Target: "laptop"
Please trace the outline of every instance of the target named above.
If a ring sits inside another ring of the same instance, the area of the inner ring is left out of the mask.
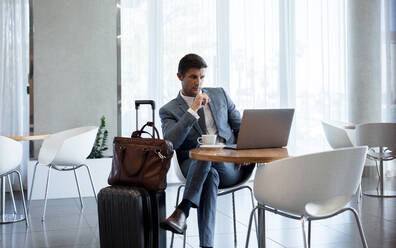
[[[226,145],[224,148],[233,149],[245,149],[268,148],[279,148],[287,145],[294,113],[294,109],[248,109],[243,111],[243,116],[237,142],[237,144]]]

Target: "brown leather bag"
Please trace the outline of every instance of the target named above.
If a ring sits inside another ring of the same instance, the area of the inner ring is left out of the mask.
[[[171,159],[174,153],[172,142],[166,140],[160,139],[158,131],[152,122],[147,122],[141,129],[141,130],[133,132],[131,138],[119,137],[115,137],[113,141],[113,152],[112,169],[107,182],[111,185],[127,185],[143,187],[149,190],[156,191],[164,190],[167,185],[166,176],[170,167]],[[155,131],[154,136],[144,130],[146,126],[151,126]],[[147,134],[151,136],[151,138],[142,138],[141,134]],[[156,133],[157,138],[154,137]]]

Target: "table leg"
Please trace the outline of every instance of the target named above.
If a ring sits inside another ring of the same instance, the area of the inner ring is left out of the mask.
[[[372,190],[366,191],[365,190],[364,195],[376,197],[396,197],[396,191],[394,191],[384,190],[384,162],[383,158],[384,154],[383,147],[380,147],[379,150],[379,174],[380,172],[379,179],[380,181],[379,190]]]
[[[0,224],[11,223],[12,223],[24,220],[25,219],[25,215],[23,214],[7,213],[6,214],[5,205],[5,200],[6,202],[5,196],[5,192],[6,176],[4,176],[0,178],[0,191],[1,197],[0,195],[1,204],[0,211],[1,209],[0,216]]]
[[[265,223],[265,210],[262,208],[258,208],[258,236],[259,238],[258,243],[258,247],[261,248],[265,248],[266,244]],[[260,203],[259,206],[262,206]]]
[[[1,218],[2,222],[4,220],[5,210],[5,178],[3,177],[1,177]]]
[[[383,153],[383,149],[384,148],[380,147],[380,151],[381,157],[379,162],[380,178],[380,194],[383,195],[384,195],[384,176],[383,159],[382,160]]]

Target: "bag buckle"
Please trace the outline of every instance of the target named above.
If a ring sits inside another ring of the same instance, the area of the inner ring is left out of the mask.
[[[154,151],[156,155],[157,154],[160,158],[162,160],[166,158],[166,156],[162,155],[160,150],[156,150]]]

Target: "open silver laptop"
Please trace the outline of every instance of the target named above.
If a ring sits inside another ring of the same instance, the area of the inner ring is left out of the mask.
[[[229,145],[224,148],[233,149],[243,149],[266,148],[279,148],[287,145],[294,113],[294,109],[248,109],[243,111],[243,116],[237,142],[237,144]]]

